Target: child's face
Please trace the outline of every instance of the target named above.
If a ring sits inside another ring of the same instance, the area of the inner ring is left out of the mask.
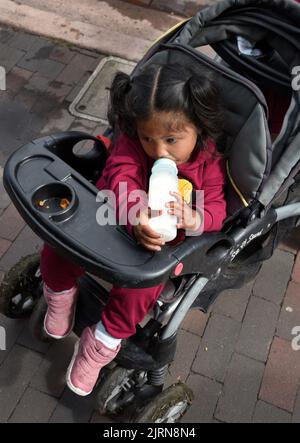
[[[155,160],[163,157],[168,158],[176,162],[178,165],[186,162],[189,160],[197,142],[198,132],[196,127],[185,118],[184,114],[169,112],[156,112],[147,121],[139,121],[137,124],[137,129],[138,135],[144,150],[148,156]]]

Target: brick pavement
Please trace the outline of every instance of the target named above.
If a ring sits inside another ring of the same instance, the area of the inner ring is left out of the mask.
[[[263,267],[256,279],[240,290],[225,291],[207,315],[197,311],[191,311],[183,324],[179,334],[179,343],[175,361],[171,367],[167,384],[174,382],[179,377],[193,388],[196,399],[182,421],[186,423],[219,422],[300,422],[300,352],[293,351],[291,344],[293,327],[300,326],[300,276],[299,229],[288,240]],[[101,59],[101,55],[9,29],[0,29],[0,60],[8,72],[6,92],[1,92],[0,113],[0,171],[9,155],[21,144],[42,134],[69,129],[82,129],[95,134],[104,130],[93,123],[75,118],[68,113],[68,105]],[[94,411],[94,395],[84,399],[75,396],[65,387],[64,375],[73,347],[75,336],[53,344],[42,344],[30,337],[27,320],[11,320],[0,315],[0,325],[6,327],[7,341],[7,351],[0,351],[0,422],[108,422]],[[0,279],[22,256],[39,250],[41,242],[24,223],[1,188],[0,199]]]

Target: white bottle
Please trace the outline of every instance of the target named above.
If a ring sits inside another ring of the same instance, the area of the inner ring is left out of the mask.
[[[177,234],[177,217],[168,213],[169,208],[166,207],[166,203],[172,201],[176,201],[176,199],[170,195],[170,191],[178,192],[178,170],[175,162],[169,159],[162,158],[154,162],[152,169],[152,173],[150,177],[149,188],[149,206],[153,211],[161,210],[163,211],[162,215],[150,219],[149,224],[152,229],[163,237],[166,242],[168,242],[176,238]]]

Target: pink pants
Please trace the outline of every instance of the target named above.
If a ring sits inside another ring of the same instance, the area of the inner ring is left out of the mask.
[[[146,315],[154,306],[164,287],[162,284],[157,286],[149,288],[137,289],[122,288],[114,286],[109,295],[109,301],[102,313],[101,320],[109,334],[116,338],[123,339],[135,334],[136,330],[136,325],[142,321]],[[52,248],[48,245],[44,245],[41,255],[41,271],[43,279],[47,286],[54,291],[58,292],[69,289],[74,286],[78,279],[85,273],[84,269],[72,263],[61,256]]]

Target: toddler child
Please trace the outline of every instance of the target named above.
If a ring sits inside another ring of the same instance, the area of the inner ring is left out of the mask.
[[[187,204],[180,194],[174,193],[175,201],[168,203],[169,213],[178,217],[178,238],[183,236],[185,231],[200,233],[220,230],[226,215],[226,206],[224,194],[225,175],[224,158],[218,151],[218,141],[222,134],[222,114],[218,91],[212,74],[204,68],[191,69],[175,65],[153,65],[143,68],[133,79],[123,73],[118,73],[112,83],[109,115],[110,123],[119,133],[102,175],[97,184],[98,189],[113,191],[120,204],[117,209],[118,221],[127,203],[127,212],[135,203],[128,201],[129,194],[136,190],[148,191],[149,179],[154,161],[160,158],[167,158],[176,162],[180,179],[188,181],[194,190],[204,190],[204,208]],[[92,392],[102,367],[112,361],[120,350],[121,340],[135,334],[137,325],[154,306],[165,285],[161,284],[151,288],[123,288],[114,286],[110,292],[108,304],[104,309],[98,323],[92,327],[86,327],[75,347],[74,354],[67,372],[67,383],[70,389],[79,395],[85,396]],[[48,307],[44,323],[45,333],[57,339],[62,339],[72,331],[78,292],[78,280],[85,270],[62,258],[51,246],[45,245],[41,255],[41,270],[44,283],[44,294]],[[147,202],[134,223],[128,221],[127,229],[141,247],[158,253],[164,245],[163,239],[150,228],[148,208]],[[127,194],[119,195],[119,182],[127,182]]]

